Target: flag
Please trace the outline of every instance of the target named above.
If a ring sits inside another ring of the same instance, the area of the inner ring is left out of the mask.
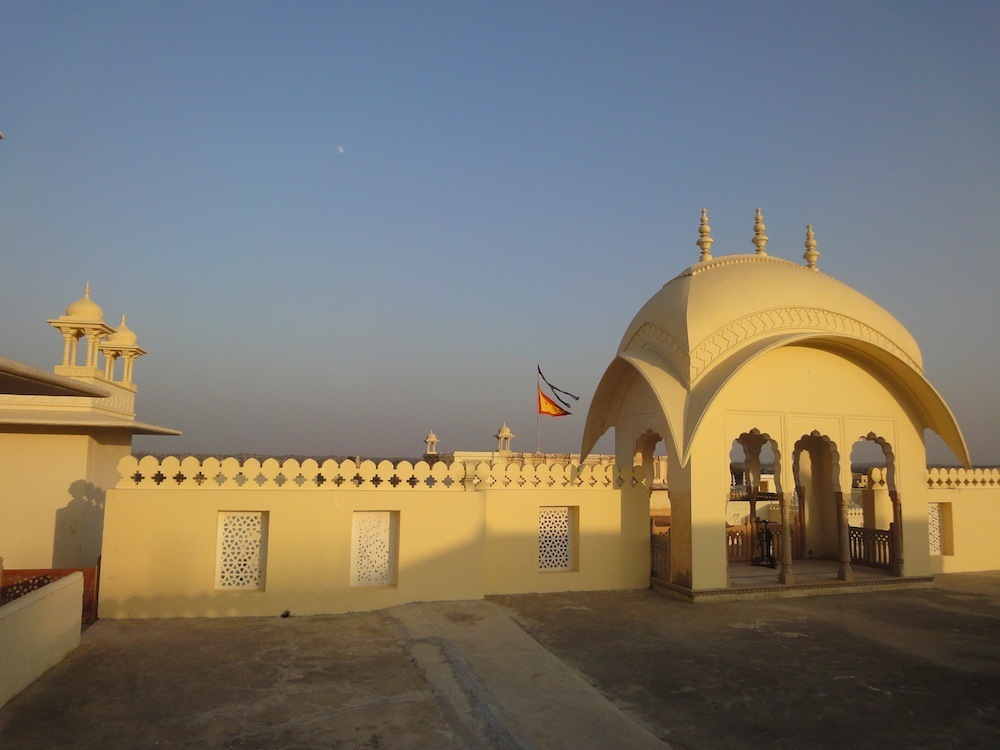
[[[538,390],[538,414],[542,414],[557,417],[570,415],[572,414],[563,408],[551,398],[544,394],[539,385]]]
[[[539,377],[550,389],[558,402],[567,409],[571,408],[571,404],[562,398],[560,394],[570,397],[575,401],[579,400],[579,397],[567,391],[557,388],[548,381],[540,369],[540,365],[536,365]]]

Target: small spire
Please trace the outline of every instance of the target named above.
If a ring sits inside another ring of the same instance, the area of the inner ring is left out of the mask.
[[[762,256],[767,256],[766,245],[769,238],[764,234],[765,226],[760,208],[756,208],[756,214],[754,228],[754,237],[751,243],[756,246],[756,254]]]
[[[809,269],[818,272],[816,263],[820,254],[816,249],[817,243],[811,225],[807,225],[806,238],[804,245],[806,251],[802,256],[807,262]]]
[[[699,239],[696,243],[701,249],[701,254],[698,262],[704,262],[712,259],[710,249],[714,241],[710,235],[711,228],[708,223],[707,214],[707,209],[702,209],[699,231]]]
[[[87,281],[86,283],[85,281],[85,286],[84,299],[90,299],[90,294],[89,281]]]
[[[123,312],[121,319],[120,327],[121,326],[125,326],[126,322],[126,317],[124,313]]]

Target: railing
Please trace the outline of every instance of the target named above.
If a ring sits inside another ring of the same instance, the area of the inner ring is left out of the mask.
[[[3,569],[0,587],[0,605],[8,603],[48,584],[78,571],[82,573],[84,581],[81,622],[83,626],[88,626],[98,619],[99,572],[100,566],[93,568],[31,569]]]
[[[656,534],[651,537],[651,576],[663,580],[669,580],[670,570],[670,534],[668,533]]]
[[[778,505],[779,501],[777,493],[763,492],[756,493],[756,502],[760,505],[771,503]],[[737,502],[741,501],[745,502],[749,502],[749,494],[745,489],[737,490],[730,490],[729,500],[732,502]]]
[[[728,562],[749,562],[752,556],[754,543],[752,531],[749,524],[745,525],[726,527],[727,545],[727,558]]]
[[[757,524],[746,523],[742,525],[726,526],[727,544],[727,562],[750,562],[758,552]],[[796,518],[790,526],[792,556],[794,560],[801,557],[800,553],[801,528]],[[772,534],[772,552],[775,559],[780,559],[781,553],[781,539],[780,524],[773,524],[771,528]]]
[[[851,558],[852,564],[859,564],[888,569],[892,569],[893,551],[892,539],[893,533],[892,523],[889,530],[849,527],[849,535]]]

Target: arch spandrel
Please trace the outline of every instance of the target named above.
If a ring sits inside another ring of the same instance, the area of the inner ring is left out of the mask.
[[[681,456],[680,436],[683,432],[684,413],[687,391],[657,354],[646,348],[641,355],[619,355],[607,369],[599,384],[588,414],[582,445],[582,455],[586,456],[604,433],[618,423],[622,405],[637,378],[645,382],[659,405],[670,434],[661,436],[672,455]]]
[[[622,404],[632,383],[638,374],[635,369],[622,359],[616,358],[610,364],[601,378],[589,408],[584,428],[581,450],[581,458],[586,457],[600,438],[611,428],[615,427]]]

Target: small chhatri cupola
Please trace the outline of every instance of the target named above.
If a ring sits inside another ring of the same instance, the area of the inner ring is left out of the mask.
[[[428,433],[425,439],[425,456],[432,456],[437,454],[437,447],[438,439],[432,429]]]
[[[137,336],[126,324],[125,316],[123,313],[120,325],[105,342],[101,343],[99,347],[105,358],[104,377],[110,381],[114,380],[115,361],[120,357],[123,361],[122,384],[128,386],[132,385],[133,366],[136,359],[147,352],[137,345]]]
[[[89,281],[85,285],[84,296],[69,306],[63,316],[46,321],[62,333],[64,341],[64,351],[61,365],[54,369],[57,374],[73,375],[100,376],[97,363],[100,342],[115,331],[103,321],[103,311],[90,297]],[[85,339],[87,343],[86,355],[83,364],[77,364],[79,339]]]
[[[509,453],[511,450],[511,441],[515,436],[505,422],[495,435],[498,440],[498,452],[503,453]]]

